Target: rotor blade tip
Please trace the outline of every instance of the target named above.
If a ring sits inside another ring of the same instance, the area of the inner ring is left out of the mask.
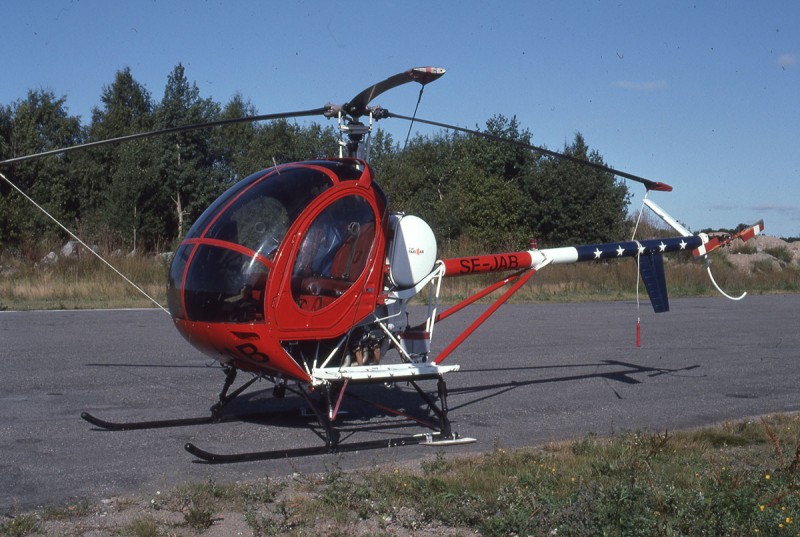
[[[673,189],[673,187],[667,184],[660,182],[656,182],[647,185],[647,190],[651,190],[667,192],[671,192]]]
[[[438,79],[446,73],[446,69],[438,67],[414,67],[409,72],[410,76],[416,81],[423,85],[427,84]]]

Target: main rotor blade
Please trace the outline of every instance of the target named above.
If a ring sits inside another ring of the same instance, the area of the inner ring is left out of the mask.
[[[667,192],[672,191],[672,186],[661,182],[651,180],[606,166],[576,157],[518,141],[508,139],[488,133],[439,122],[395,114],[386,110],[380,110],[380,113],[376,113],[377,117],[382,118],[389,117],[413,121],[482,137],[494,141],[507,143],[546,155],[576,163],[601,171],[610,173],[617,176],[643,184],[647,190],[663,191]]]
[[[210,128],[231,124],[311,116],[318,115],[323,115],[328,107],[316,108],[318,109],[242,117],[174,127],[122,136],[114,138],[81,144],[73,146],[17,157],[0,161],[0,165],[6,165],[73,151],[124,142],[167,134]]]
[[[364,90],[357,95],[349,102],[342,106],[343,111],[355,119],[368,113],[367,106],[377,96],[389,90],[406,83],[414,81],[419,82],[423,86],[439,78],[446,73],[446,69],[435,67],[415,67],[404,72],[392,76]]]

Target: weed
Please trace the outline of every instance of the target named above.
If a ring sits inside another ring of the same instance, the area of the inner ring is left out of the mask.
[[[192,528],[199,531],[209,528],[215,522],[214,513],[225,499],[229,497],[234,485],[218,485],[213,479],[205,482],[192,484],[181,487],[177,490],[174,500],[179,504],[172,507],[183,512],[185,523]]]
[[[444,473],[452,469],[452,464],[446,460],[445,452],[439,448],[436,453],[434,460],[426,460],[422,462],[421,466],[426,475],[435,475]]]
[[[41,523],[38,517],[34,514],[22,514],[1,525],[0,526],[0,535],[11,537],[22,537],[39,533],[43,531]]]
[[[273,502],[280,488],[268,479],[267,480],[261,481],[248,485],[242,487],[233,492],[243,495],[247,501],[262,504],[267,504]]]
[[[158,534],[158,525],[154,518],[150,516],[145,516],[133,520],[128,527],[128,531],[135,537],[156,537]]]
[[[752,267],[753,271],[759,273],[771,274],[771,273],[775,272],[775,262],[770,259],[761,259],[753,262]]]
[[[764,252],[779,260],[781,262],[786,264],[790,264],[793,260],[793,256],[791,252],[784,246],[778,246],[780,247],[766,248],[765,247]]]
[[[288,533],[292,529],[293,525],[291,521],[292,513],[285,502],[280,502],[277,506],[277,513],[271,514],[266,514],[250,509],[245,514],[245,519],[247,523],[253,530],[255,537],[279,535],[283,535]]]
[[[354,512],[359,519],[366,519],[371,514],[377,511],[375,502],[371,499],[372,495],[369,484],[365,480],[357,479],[351,474],[344,473],[337,467],[334,471],[330,472],[326,479],[326,484],[323,489],[320,497],[322,504],[332,509],[333,516],[337,523],[341,523],[347,520]]]
[[[757,249],[755,245],[748,243],[739,243],[738,246],[735,246],[732,251],[738,254],[742,254],[751,255],[757,253]]]
[[[45,520],[67,520],[84,516],[91,512],[93,507],[91,503],[86,499],[82,499],[76,503],[64,506],[45,509],[42,513],[42,518]]]
[[[206,506],[192,504],[184,514],[184,520],[188,526],[196,530],[205,530],[212,526],[215,520],[214,513],[211,508]]]

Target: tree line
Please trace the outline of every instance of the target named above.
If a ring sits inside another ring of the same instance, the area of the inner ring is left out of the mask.
[[[180,132],[3,166],[1,172],[79,236],[109,249],[165,250],[171,248],[212,201],[236,181],[274,164],[338,155],[335,128],[314,123],[305,126],[282,120],[262,123],[240,123],[219,128]],[[483,248],[515,248],[526,246],[532,237],[548,245],[615,240],[627,227],[628,188],[608,173],[542,155],[515,146],[468,135],[443,132],[427,136],[417,135],[402,147],[380,128],[372,135],[370,160],[394,210],[418,215],[430,223],[440,242],[466,241]],[[129,68],[116,72],[112,83],[105,87],[87,125],[69,114],[66,99],[46,90],[30,90],[25,98],[0,107],[0,160],[128,134],[258,114],[253,105],[237,93],[224,105],[202,97],[196,83],[190,82],[181,63],[170,72],[161,100],[156,100],[133,76]],[[19,249],[63,239],[59,229],[4,182],[0,182],[0,247]],[[531,133],[513,118],[497,115],[487,120],[484,132],[531,144]],[[562,152],[604,165],[602,156],[578,133]]]

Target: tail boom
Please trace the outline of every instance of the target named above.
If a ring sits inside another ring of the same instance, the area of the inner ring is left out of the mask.
[[[607,243],[554,248],[537,249],[517,252],[444,259],[445,276],[456,276],[534,268],[550,263],[557,264],[564,264],[588,261],[596,261],[627,257],[648,256],[658,254],[690,250],[704,245],[704,236],[692,236]]]

